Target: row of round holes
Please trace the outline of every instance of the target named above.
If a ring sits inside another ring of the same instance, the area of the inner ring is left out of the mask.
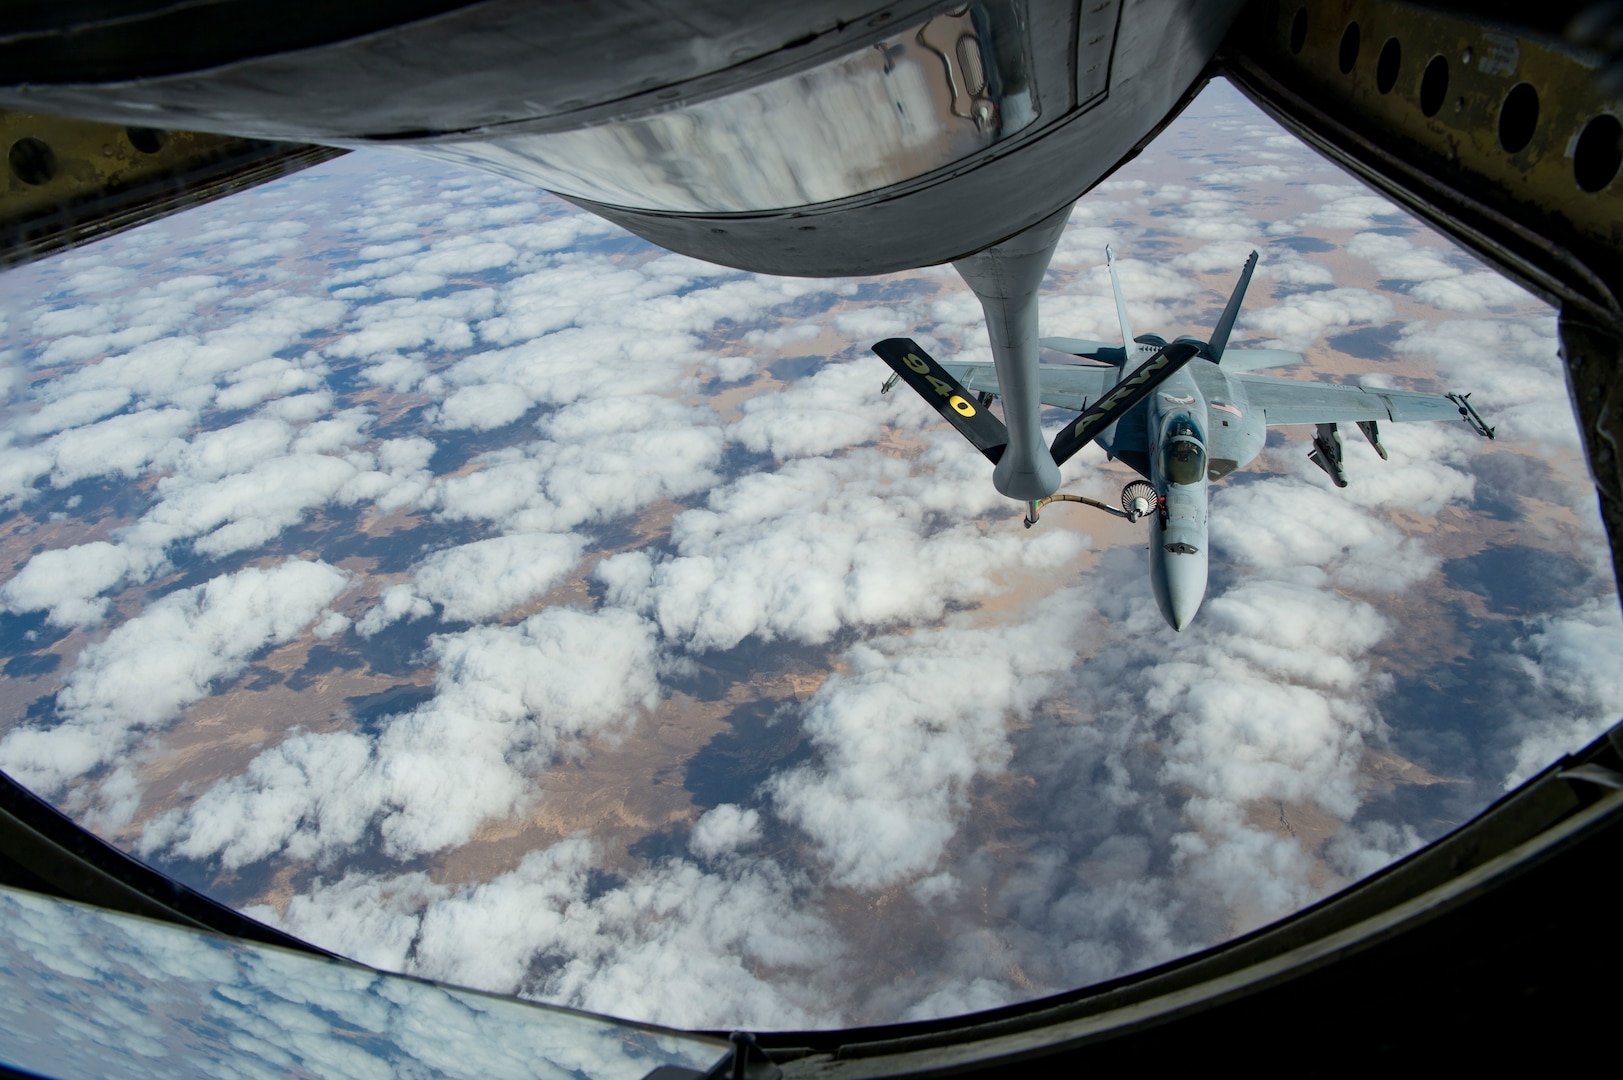
[[[1623,166],[1623,126],[1616,117],[1604,113],[1590,119],[1580,133],[1573,154],[1574,180],[1581,189],[1592,194],[1608,186]],[[1501,105],[1498,124],[1499,145],[1508,153],[1518,153],[1530,143],[1538,121],[1539,101],[1536,89],[1525,81],[1511,88]],[[1421,77],[1420,104],[1423,114],[1430,118],[1439,112],[1447,96],[1449,74],[1447,59],[1440,54],[1433,56]],[[1376,63],[1376,89],[1385,96],[1395,86],[1401,65],[1401,45],[1395,36],[1385,42]],[[1341,39],[1338,60],[1342,74],[1351,74],[1360,52],[1360,30],[1357,22],[1348,22]],[[1291,22],[1289,42],[1293,55],[1301,52],[1306,40],[1308,14],[1306,7],[1299,7]],[[1472,55],[1467,49],[1464,60],[1469,63]]]
[[[33,186],[45,184],[56,175],[56,156],[49,144],[33,136],[26,136],[12,143],[7,155],[7,161],[13,175],[23,183]],[[162,133],[152,129],[130,127],[125,129],[125,134],[131,145],[142,154],[151,155],[161,151],[164,141]]]

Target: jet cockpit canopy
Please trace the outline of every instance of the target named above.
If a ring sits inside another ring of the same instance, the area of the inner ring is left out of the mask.
[[[1161,448],[1161,472],[1168,482],[1177,485],[1188,485],[1198,483],[1205,475],[1206,456],[1199,429],[1186,417],[1178,417],[1167,425]]]

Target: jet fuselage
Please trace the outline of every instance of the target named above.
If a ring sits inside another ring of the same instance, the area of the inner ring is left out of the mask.
[[[1152,589],[1162,615],[1179,631],[1190,623],[1203,600],[1208,578],[1209,540],[1208,511],[1209,484],[1254,459],[1266,443],[1265,418],[1250,408],[1243,387],[1202,354],[1164,382],[1151,396],[1098,439],[1107,451],[1145,476],[1163,497],[1159,513],[1152,516],[1149,552]],[[1153,350],[1164,343],[1151,334],[1136,340]]]

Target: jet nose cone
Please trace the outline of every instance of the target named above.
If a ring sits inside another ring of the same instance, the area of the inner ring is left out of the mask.
[[[1155,593],[1161,612],[1171,626],[1180,632],[1192,622],[1202,603],[1207,583],[1207,558],[1204,552],[1196,550],[1176,551],[1163,548],[1158,554]],[[1170,545],[1180,547],[1188,545]]]
[[[1180,596],[1175,594],[1172,598],[1171,608],[1169,620],[1175,631],[1180,631],[1191,623],[1203,600],[1203,594],[1185,595]]]

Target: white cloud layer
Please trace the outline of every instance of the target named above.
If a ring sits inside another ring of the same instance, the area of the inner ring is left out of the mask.
[[[437,885],[422,873],[391,878],[355,873],[294,898],[284,915],[265,908],[252,910],[297,934],[378,966],[470,986],[500,986],[548,1001],[680,1027],[702,1027],[723,1016],[733,1026],[763,1028],[838,1023],[828,985],[841,965],[843,946],[830,924],[805,910],[801,886],[770,861],[738,862],[723,874],[707,873],[682,860],[664,860],[593,898],[587,890],[595,853],[585,840],[569,840],[526,855],[517,867],[484,883],[454,888]]]
[[[163,597],[100,641],[84,648],[56,699],[55,713],[61,721],[50,727],[26,725],[11,732],[0,744],[0,767],[29,787],[49,795],[70,782],[122,757],[145,731],[159,730],[173,722],[184,708],[207,695],[215,682],[238,674],[263,648],[288,642],[304,630],[351,583],[347,574],[323,563],[290,559],[274,567],[245,569]]]
[[[750,636],[821,644],[845,626],[880,626],[939,618],[951,603],[983,598],[999,590],[999,571],[1028,570],[1056,571],[1078,555],[1084,542],[1076,533],[1055,531],[1033,536],[987,530],[969,517],[1006,502],[992,493],[984,463],[951,435],[925,458],[934,471],[915,470],[908,461],[865,449],[834,458],[794,459],[774,472],[749,474],[714,492],[706,508],[684,511],[672,526],[673,556],[657,558],[637,550],[600,563],[595,575],[607,586],[607,601],[647,612],[667,638],[692,651],[732,648]]]
[[[376,840],[392,858],[407,858],[465,842],[481,824],[516,813],[536,796],[535,785],[559,754],[592,736],[610,737],[655,704],[658,694],[658,665],[652,625],[623,609],[589,613],[569,608],[550,608],[512,627],[482,626],[430,639],[428,662],[436,672],[433,697],[413,710],[381,719],[377,734],[356,730],[316,734],[297,730],[278,745],[257,755],[243,773],[214,784],[184,809],[169,811],[146,824],[141,849],[196,859],[216,857],[233,868],[274,856],[322,862]]]
[[[1419,368],[1380,367],[1368,379],[1393,384],[1412,370],[1474,391],[1504,441],[1490,452],[1460,424],[1388,426],[1389,463],[1349,436],[1350,487],[1335,491],[1295,437],[1213,491],[1213,590],[1193,627],[1174,635],[1149,599],[1139,538],[1012,526],[1019,509],[991,491],[989,466],[908,393],[878,396],[884,365],[860,352],[876,337],[910,333],[944,360],[989,356],[981,307],[947,267],[867,282],[760,278],[639,247],[603,222],[507,185],[401,169],[358,188],[342,224],[290,229],[226,214],[207,229],[209,259],[169,255],[170,280],[76,256],[52,300],[13,319],[34,338],[12,354],[0,497],[25,515],[79,482],[106,477],[140,493],[129,516],[34,557],[0,588],[0,604],[65,628],[115,621],[66,671],[54,718],[21,725],[0,742],[0,763],[49,792],[74,784],[67,805],[113,827],[139,819],[143,761],[163,752],[159,732],[269,647],[317,639],[338,653],[415,640],[433,695],[414,707],[331,731],[283,731],[241,768],[139,823],[145,857],[225,869],[222,880],[293,882],[285,910],[256,912],[336,950],[394,969],[679,1025],[789,1026],[920,1017],[999,1004],[1159,962],[1285,913],[1414,847],[1421,835],[1371,794],[1370,750],[1392,751],[1393,655],[1441,648],[1401,622],[1403,606],[1446,594],[1441,570],[1459,548],[1422,519],[1460,511],[1521,457],[1577,460],[1552,324],[1475,264],[1399,232],[1415,225],[1389,202],[1343,183],[1237,98],[1215,108],[1200,152],[1161,144],[1074,209],[1043,300],[1043,332],[1114,339],[1118,328],[1101,249],[1114,241],[1137,332],[1204,334],[1250,249],[1265,251],[1240,329],[1285,348],[1308,349],[1343,327],[1388,325],[1400,309],[1379,292],[1333,286],[1349,255],[1438,313],[1403,327],[1392,349]],[[681,673],[733,650],[768,675],[781,658],[828,650],[832,671],[807,702],[782,702],[772,722],[805,751],[706,808],[654,858],[577,836],[525,854],[502,850],[484,881],[446,873],[440,856],[544,808],[550,774],[644,723]],[[1473,657],[1520,719],[1483,721],[1490,785],[1511,782],[1588,737],[1623,706],[1610,669],[1623,633],[1611,601],[1522,618]],[[323,544],[342,509],[362,521],[367,554],[244,569],[165,596],[172,559],[259,558],[293,528]],[[340,235],[351,258],[301,279],[293,269],[306,238]],[[599,555],[586,609],[534,604]],[[832,353],[801,379],[762,373],[801,352]],[[1068,481],[1103,482],[1097,452],[1067,465]],[[144,230],[126,238],[150,259],[166,250]],[[387,572],[356,581],[388,542]]]

